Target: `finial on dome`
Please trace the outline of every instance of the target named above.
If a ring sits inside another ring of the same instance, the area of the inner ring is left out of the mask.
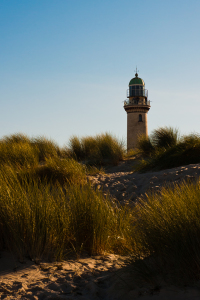
[[[136,73],[140,71],[138,70],[137,69],[137,65],[136,68],[136,72],[135,77],[137,78],[138,77],[138,73]]]

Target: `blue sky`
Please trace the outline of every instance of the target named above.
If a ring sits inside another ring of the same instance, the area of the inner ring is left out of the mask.
[[[200,132],[200,120],[199,116],[200,106],[199,72],[200,68],[200,0],[95,0],[0,0],[0,137],[19,132],[32,136],[43,136],[53,139],[61,146],[66,144],[73,135],[84,136],[109,132],[126,141],[126,113],[123,108],[123,102],[126,98],[126,91],[129,81],[135,75],[136,64],[139,70],[139,75],[145,82],[151,102],[151,108],[148,114],[148,121],[149,133],[154,129],[163,126],[170,126],[178,128],[182,134],[194,132]]]

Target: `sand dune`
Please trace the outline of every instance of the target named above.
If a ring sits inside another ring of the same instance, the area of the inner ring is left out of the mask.
[[[34,262],[27,259],[20,263],[15,256],[7,252],[2,252],[0,259],[0,299],[34,299],[43,300],[50,299],[55,300],[63,299],[98,300],[102,299],[109,300],[130,300],[134,299],[149,300],[166,300],[170,299],[175,300],[183,300],[200,299],[200,283],[195,285],[197,288],[191,287],[178,288],[173,286],[156,286],[152,284],[141,283],[137,285],[133,280],[126,262],[128,258],[112,254],[108,255],[92,257],[86,256],[79,259],[75,258],[66,261],[50,263],[48,262]],[[180,182],[184,179],[196,180],[200,175],[200,164],[195,164],[162,171],[143,174],[133,173],[130,162],[123,162],[120,166],[107,169],[107,174],[102,175],[90,176],[90,180],[97,186],[104,189],[105,193],[109,191],[115,197],[121,202],[125,202],[130,198],[134,203],[143,194],[149,190],[158,190],[164,185]]]
[[[119,166],[106,169],[106,174],[98,174],[95,176],[90,176],[89,178],[93,184],[99,188],[104,190],[104,192],[108,192],[118,200],[123,203],[129,199],[136,202],[139,197],[149,191],[158,191],[164,186],[171,185],[175,183],[179,183],[184,180],[196,180],[200,175],[200,164],[193,164],[165,170],[154,172],[149,172],[142,174],[132,171],[134,162],[128,161],[123,161]]]

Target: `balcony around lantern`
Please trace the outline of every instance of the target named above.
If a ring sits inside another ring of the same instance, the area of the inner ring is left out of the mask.
[[[138,96],[142,96],[148,98],[148,90],[146,89],[137,89],[134,87],[130,86],[128,90],[127,88],[127,95],[128,99],[130,97]]]
[[[145,100],[141,102],[142,101],[137,102],[139,101],[135,101],[127,99],[128,100],[124,100],[124,106],[150,106],[150,100]]]

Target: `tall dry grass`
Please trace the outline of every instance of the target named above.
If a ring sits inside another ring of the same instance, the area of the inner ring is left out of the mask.
[[[138,162],[135,168],[136,171],[147,172],[145,171],[166,169],[194,163],[200,163],[200,136],[197,134],[192,134],[185,136],[180,136],[177,130],[173,130],[172,128],[161,128],[154,131],[149,138],[141,137],[139,144],[138,151],[142,157]]]
[[[95,190],[88,184],[84,185],[64,185],[59,183],[55,186],[50,183],[40,182],[36,179],[21,182],[14,169],[7,169],[0,173],[0,184],[1,188],[0,199],[0,249],[6,248],[16,253],[22,258],[27,254],[31,259],[42,258],[61,259],[72,253],[80,254],[83,250],[91,254],[100,254],[112,251],[119,253],[130,247],[130,243],[126,237],[129,236],[130,224],[129,212],[126,208],[118,210],[118,205],[108,195],[105,199],[101,191]]]
[[[123,143],[113,136],[107,133],[103,134],[97,135],[93,137],[89,136],[87,137],[79,138],[75,136],[70,139],[69,146],[69,153],[71,153],[71,156],[75,158],[79,161],[81,160],[87,162],[87,164],[94,165],[117,164],[118,164],[121,159],[122,161],[125,151]]]
[[[27,181],[36,180],[43,182],[50,183],[54,185],[59,184],[63,185],[66,184],[80,185],[86,183],[86,178],[87,168],[82,165],[73,159],[71,158],[64,159],[56,158],[51,158],[51,157],[45,160],[44,164],[35,166],[31,168],[25,169],[20,170],[17,175],[20,181],[27,180]]]
[[[53,158],[51,159],[65,158],[69,157],[68,153],[66,148],[61,148],[54,142],[50,140],[43,137],[35,138],[30,138],[25,135],[21,134],[15,134],[10,136],[6,136],[0,140],[0,164],[10,164],[18,168],[25,167],[31,167],[36,166],[40,163],[45,162],[46,159]]]
[[[144,260],[138,260],[136,264],[139,273],[145,277],[148,272],[153,274],[158,277],[159,274],[161,280],[163,279],[172,283],[185,282],[192,280],[200,279],[199,271],[200,269],[200,242],[199,238],[200,234],[200,186],[199,182],[194,183],[188,182],[183,182],[182,184],[167,188],[163,188],[161,193],[151,194],[140,200],[136,208],[135,220],[135,240],[141,256],[148,257]]]
[[[0,141],[0,249],[8,249],[17,254],[22,259],[27,256],[34,260],[42,258],[57,259],[62,259],[73,253],[79,254],[86,251],[90,254],[101,254],[109,252],[121,254],[129,254],[135,257],[132,267],[134,271],[143,281],[158,277],[170,283],[181,282],[185,284],[190,280],[200,280],[200,244],[199,240],[200,232],[200,184],[188,182],[168,188],[163,188],[160,193],[148,195],[133,206],[122,206],[112,199],[109,195],[105,196],[102,192],[93,188],[86,180],[87,168],[72,158],[63,158],[68,156],[68,151],[63,153],[54,143],[43,140],[32,140],[22,135],[7,137]],[[162,150],[150,154],[145,162],[149,167],[154,168],[157,162],[159,168],[199,161],[200,139],[198,135],[190,135],[179,139],[176,143],[158,148]],[[102,143],[101,157],[112,157],[112,146],[110,150],[110,137],[103,136],[102,141],[97,144],[94,138],[85,138],[85,151],[89,154],[91,145],[98,145]]]
[[[119,209],[119,205],[109,195],[105,197],[102,192],[95,189],[87,182],[86,173],[99,172],[97,168],[89,167],[89,170],[68,155],[68,150],[59,148],[54,142],[43,138],[30,139],[24,135],[18,134],[3,138],[0,142],[0,159],[1,163],[0,170],[0,249],[6,248],[15,253],[22,259],[25,255],[33,259],[43,258],[61,259],[72,253],[80,254],[83,250],[91,254],[100,254],[110,251],[121,253],[127,252],[131,248],[130,237],[130,229],[131,219],[129,210],[125,208]]]

